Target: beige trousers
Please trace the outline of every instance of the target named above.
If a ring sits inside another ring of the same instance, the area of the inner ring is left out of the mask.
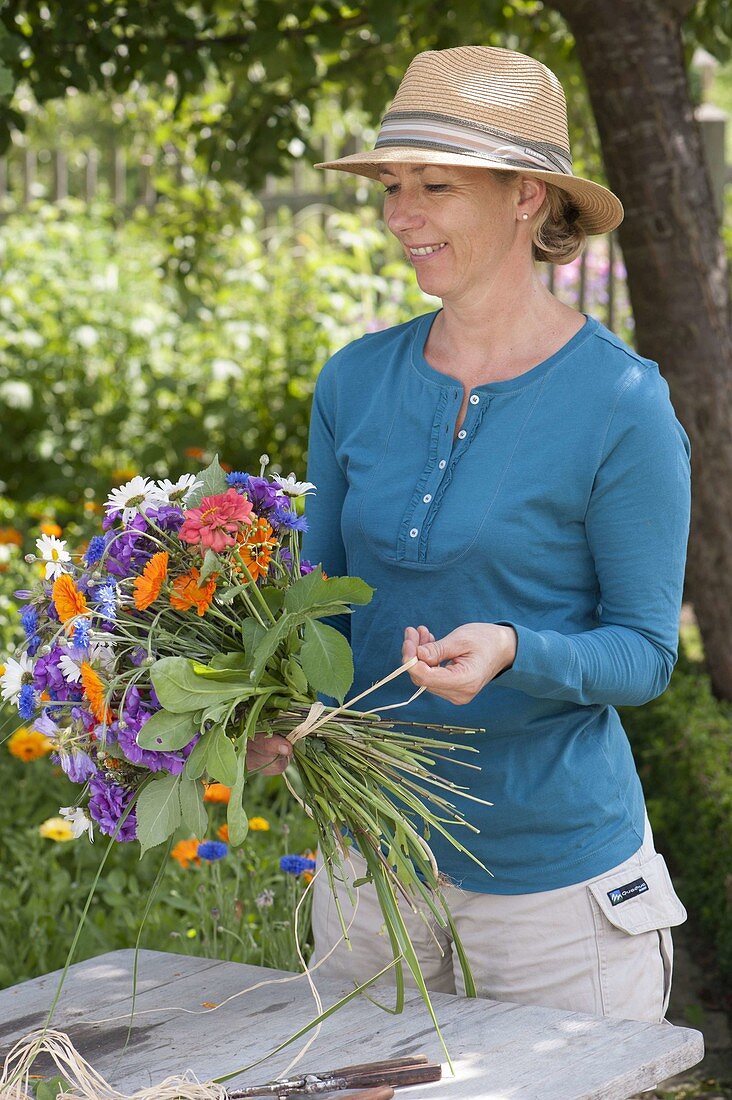
[[[649,824],[642,846],[634,855],[611,871],[582,883],[550,891],[520,895],[481,894],[447,886],[445,896],[469,959],[479,996],[497,1000],[544,1006],[604,1016],[655,1022],[663,1020],[669,1002],[672,968],[672,943],[669,928],[683,922],[687,915],[673,888],[662,856],[656,854]],[[317,975],[337,979],[345,986],[365,981],[390,962],[392,955],[374,888],[367,884],[356,888],[355,916],[344,887],[339,893],[351,944],[351,950],[341,940],[341,929],[324,872],[313,883],[313,922],[315,949],[311,964],[322,960],[336,943],[335,951],[318,968]],[[424,920],[401,907],[430,990],[464,994],[460,970],[448,933],[428,914]],[[366,863],[357,852],[351,854],[353,880],[363,876]],[[373,988],[382,989],[394,980],[389,975]],[[413,984],[405,966],[405,978]]]

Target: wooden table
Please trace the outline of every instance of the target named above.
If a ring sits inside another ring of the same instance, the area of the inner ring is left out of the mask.
[[[133,951],[122,949],[71,967],[52,1026],[69,1033],[79,1052],[116,1087],[131,1092],[190,1068],[202,1081],[241,1067],[267,1052],[317,1015],[305,978],[263,985],[212,1011],[209,1007],[248,987],[292,976],[275,970],[153,951],[140,952],[137,994],[130,1044],[123,1054],[131,1003]],[[704,1054],[701,1033],[669,1025],[610,1020],[557,1010],[434,994],[433,1001],[457,1074],[452,1078],[445,1066],[442,1082],[397,1091],[399,1100],[621,1100],[697,1063]],[[440,1061],[442,1052],[419,994],[410,994],[403,1014],[393,1017],[358,996],[326,1022],[316,1040],[294,1073],[420,1052]],[[0,992],[0,1053],[3,1058],[16,1039],[42,1024],[58,983],[53,973]],[[279,1076],[302,1044],[303,1039],[231,1085],[253,1084]],[[336,1001],[343,988],[321,979],[317,984],[326,1007]],[[38,1072],[50,1072],[49,1064],[38,1064]]]

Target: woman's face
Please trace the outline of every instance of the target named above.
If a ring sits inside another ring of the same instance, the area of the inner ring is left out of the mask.
[[[499,276],[516,241],[519,188],[496,180],[485,169],[434,165],[384,164],[378,175],[385,188],[384,215],[388,228],[398,238],[415,270],[420,287],[424,292],[451,302],[472,298]]]

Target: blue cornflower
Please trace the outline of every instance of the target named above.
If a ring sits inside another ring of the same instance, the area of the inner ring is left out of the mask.
[[[197,854],[200,858],[210,862],[218,861],[226,856],[228,851],[228,847],[226,843],[212,840],[203,842],[198,845]]]
[[[316,867],[315,860],[297,855],[285,855],[280,858],[280,869],[285,872],[296,876],[301,874],[306,871],[314,871]]]
[[[114,582],[110,582],[101,586],[95,590],[95,597],[99,604],[99,609],[102,615],[111,619],[116,619],[117,601],[118,597],[117,592],[117,587]]]
[[[226,480],[229,487],[233,487],[238,490],[242,490],[246,489],[248,484],[250,475],[246,473],[236,471],[227,474]]]
[[[308,524],[306,518],[289,509],[277,508],[272,514],[269,521],[273,522],[273,526],[278,526],[283,527],[289,530],[304,532],[308,530]]]
[[[72,641],[73,646],[84,650],[88,649],[90,642],[90,622],[88,618],[80,618],[75,623]]]
[[[20,689],[18,700],[18,711],[21,718],[26,721],[32,718],[36,709],[36,694],[35,690],[31,684],[24,684]]]
[[[100,535],[92,536],[85,554],[85,558],[86,564],[90,566],[96,564],[102,557],[106,548],[106,539]]]
[[[32,604],[21,609],[19,613],[22,625],[27,638],[31,639],[37,631],[38,621],[38,614],[37,610]]]

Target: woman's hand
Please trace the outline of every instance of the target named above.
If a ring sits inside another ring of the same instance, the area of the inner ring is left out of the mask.
[[[254,735],[247,746],[246,763],[248,771],[267,776],[281,774],[285,769],[290,761],[292,754],[292,744],[285,738],[276,734],[268,735],[262,733]]]
[[[517,636],[511,627],[489,623],[469,623],[461,626],[437,641],[425,626],[405,628],[402,655],[404,662],[416,656],[420,659],[408,672],[414,683],[457,705],[467,704],[497,675],[512,664],[516,656]]]

